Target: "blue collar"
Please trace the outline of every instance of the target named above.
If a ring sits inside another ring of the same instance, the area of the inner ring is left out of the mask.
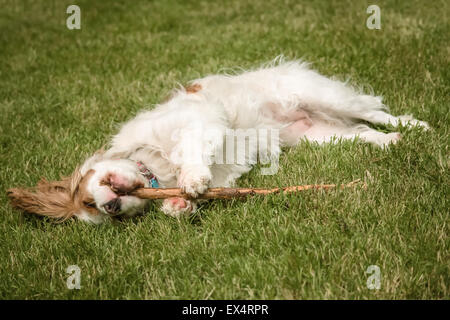
[[[139,161],[136,162],[141,174],[148,180],[151,187],[154,188],[159,188],[159,184],[157,179],[155,175],[151,173],[149,169],[145,166],[143,162]]]

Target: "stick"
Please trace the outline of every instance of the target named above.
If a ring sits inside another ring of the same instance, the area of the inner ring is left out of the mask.
[[[210,188],[204,193],[199,195],[196,199],[225,199],[242,198],[247,196],[275,194],[280,192],[287,193],[293,193],[312,189],[319,190],[326,190],[338,187],[334,184],[323,184],[321,185],[307,185],[293,186],[282,188],[271,188],[267,189],[261,188]],[[130,193],[142,199],[164,199],[174,197],[178,197],[186,199],[192,199],[188,194],[182,192],[180,188],[140,188]],[[340,186],[341,189],[348,187],[352,187],[360,181],[359,179]]]

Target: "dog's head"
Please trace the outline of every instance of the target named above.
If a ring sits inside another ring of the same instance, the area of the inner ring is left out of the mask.
[[[139,187],[149,187],[149,182],[142,174],[136,162],[126,159],[103,159],[96,155],[87,161],[80,169],[76,169],[72,175],[59,181],[53,181],[41,180],[36,187],[26,189],[16,188],[8,190],[8,195],[13,206],[27,212],[55,218],[62,221],[74,217],[94,223],[100,223],[112,217],[121,216],[130,216],[140,211],[144,206],[146,201],[128,194]]]

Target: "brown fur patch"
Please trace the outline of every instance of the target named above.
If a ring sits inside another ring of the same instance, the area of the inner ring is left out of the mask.
[[[187,93],[196,93],[202,89],[202,86],[199,84],[195,84],[195,83],[186,87],[185,88],[185,89]]]
[[[87,205],[93,201],[92,197],[86,190],[86,184],[89,178],[94,173],[92,169],[83,177],[78,169],[69,177],[66,177],[59,181],[48,181],[43,179],[33,188],[17,188],[9,189],[7,193],[13,207],[27,212],[50,217],[62,221],[66,220],[72,217],[82,209],[86,209],[92,214],[98,213],[97,209]]]
[[[80,182],[78,188],[77,192],[74,198],[75,203],[78,208],[82,208],[89,212],[90,214],[94,215],[99,214],[99,212],[96,206],[93,196],[87,190],[87,183],[92,175],[95,173],[95,170],[91,169],[85,175]]]
[[[203,87],[199,84],[194,84],[196,83],[189,85],[184,87],[185,92],[189,94],[193,94],[199,92],[202,88]],[[176,89],[169,94],[162,100],[162,103],[165,103],[169,101],[173,98],[174,98],[178,91]]]

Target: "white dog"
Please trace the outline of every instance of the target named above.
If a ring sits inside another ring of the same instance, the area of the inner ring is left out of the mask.
[[[144,111],[123,126],[118,134],[113,137],[110,148],[89,158],[72,176],[56,182],[41,181],[35,189],[10,189],[9,194],[13,205],[23,210],[64,220],[72,216],[95,223],[100,223],[113,216],[122,215],[130,216],[142,211],[147,201],[127,194],[139,187],[179,187],[194,198],[210,187],[228,187],[244,173],[248,172],[257,158],[256,150],[275,157],[279,154],[281,146],[293,146],[303,140],[315,141],[319,143],[333,142],[335,137],[345,139],[358,139],[384,147],[399,140],[400,133],[381,133],[360,122],[428,127],[426,123],[414,119],[410,116],[393,116],[387,113],[380,97],[360,93],[345,83],[327,78],[310,69],[307,64],[299,61],[284,62],[279,59],[270,65],[237,75],[214,75],[193,81],[187,88],[178,89],[170,99],[150,111]],[[226,150],[226,134],[237,129],[250,129],[280,133],[274,144],[263,143],[259,134],[256,139],[247,139],[252,146],[250,153],[245,155],[246,163],[226,163],[214,161],[216,155]],[[163,202],[162,211],[171,216],[191,213],[195,208],[195,201],[172,197]]]

